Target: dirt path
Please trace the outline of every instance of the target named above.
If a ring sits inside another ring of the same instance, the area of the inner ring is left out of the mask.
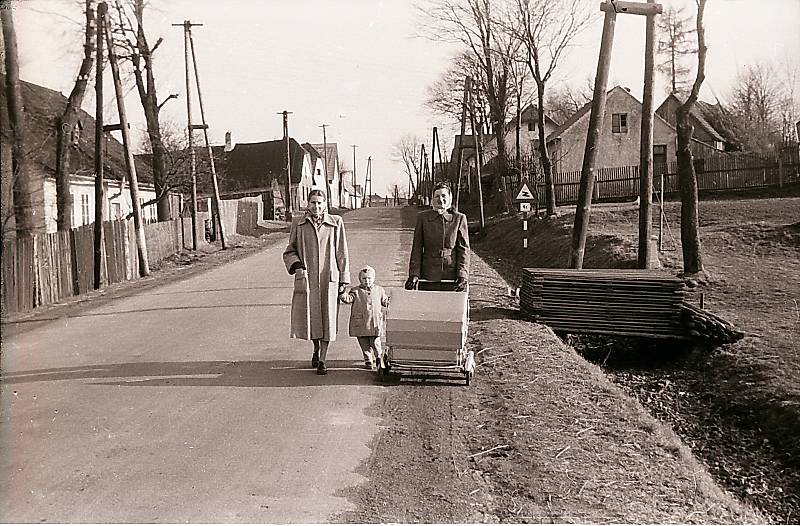
[[[763,522],[764,518],[715,485],[708,474],[675,435],[609,381],[598,367],[591,365],[542,326],[514,319],[516,307],[499,275],[477,256],[472,267],[470,345],[478,355],[478,366],[473,386],[405,380],[387,387],[384,400],[371,411],[382,418],[385,429],[372,444],[372,455],[359,470],[369,481],[348,491],[346,496],[356,502],[359,510],[333,518],[339,522],[507,522],[724,523]]]

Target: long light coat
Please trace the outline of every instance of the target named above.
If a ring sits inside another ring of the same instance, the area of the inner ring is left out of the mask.
[[[374,284],[370,290],[363,286],[353,287],[345,294],[340,297],[344,303],[352,303],[349,327],[349,335],[354,337],[365,336],[380,336],[383,332],[383,308],[389,306],[389,298],[384,288]]]
[[[337,301],[339,284],[349,284],[349,258],[343,219],[339,216],[325,213],[321,225],[317,228],[306,215],[293,219],[288,244],[282,257],[288,272],[295,262],[301,262],[307,270],[304,276],[295,271],[294,289],[291,313],[291,337],[302,339],[321,339],[334,342],[337,332],[338,305]]]

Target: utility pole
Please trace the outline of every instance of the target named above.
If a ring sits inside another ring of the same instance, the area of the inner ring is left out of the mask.
[[[365,200],[367,204],[366,206],[371,206],[372,188],[372,180],[371,175],[372,159],[370,155],[367,160],[367,164],[366,171],[364,188]],[[367,192],[368,187],[369,191]]]
[[[212,148],[211,148],[208,136],[208,126],[205,117],[203,102],[200,86],[198,68],[191,30],[192,25],[201,26],[203,24],[193,24],[186,20],[184,23],[185,30],[189,37],[196,84],[201,117],[201,126],[193,126],[202,128],[211,170],[213,191],[213,204],[216,209],[216,213],[219,229],[219,235],[222,249],[226,250],[226,235],[222,216],[221,201]],[[212,222],[214,220],[212,212]]]
[[[196,128],[202,128],[208,154],[208,161],[211,167],[211,181],[213,189],[213,200],[214,206],[217,210],[217,219],[219,226],[219,240],[223,251],[227,248],[225,240],[225,225],[222,220],[222,203],[219,196],[219,184],[217,180],[217,169],[214,162],[214,153],[211,148],[211,144],[208,140],[208,124],[206,121],[206,114],[203,108],[203,95],[200,91],[200,76],[197,70],[197,56],[194,51],[194,38],[192,35],[192,25],[201,26],[204,24],[193,24],[187,20],[184,27],[189,34],[189,43],[192,49],[192,63],[194,66],[194,81],[197,88],[197,99],[200,104],[200,118],[201,124],[193,126]],[[213,222],[213,213],[211,219]]]
[[[104,174],[104,137],[103,124],[104,120],[103,113],[103,78],[104,30],[107,8],[106,2],[102,2],[97,5],[96,28],[96,80],[95,84],[96,100],[95,137],[94,165],[95,169],[95,220],[93,229],[94,237],[94,288],[99,290],[102,286],[102,268],[104,248],[103,230]]]
[[[285,110],[280,113],[283,115],[283,129],[286,154],[286,183],[284,204],[285,210],[285,220],[291,222],[292,218],[291,180],[291,159],[290,144],[288,128],[288,115],[292,113],[292,112]]]
[[[654,117],[654,91],[655,29],[655,13],[646,15],[646,37],[644,79],[640,149],[640,177],[638,267],[644,269],[649,268],[652,255],[652,245],[650,240],[652,233],[651,215],[653,187],[653,147]],[[647,0],[648,4],[654,4],[654,0]]]
[[[321,127],[323,131],[324,169],[324,173],[326,189],[328,206],[331,206],[331,191],[329,182],[327,169],[328,167],[328,157],[326,135],[326,127],[331,126],[328,124],[322,124],[318,126]]]
[[[191,23],[188,20],[181,24],[172,24],[172,26],[180,27],[184,27],[185,68],[186,99],[187,111],[187,129],[188,147],[190,155],[191,194],[191,215],[192,237],[192,250],[197,250],[198,246],[197,211],[197,191],[196,168],[196,154],[193,143],[193,135],[191,93],[190,70],[189,66],[190,54],[189,32],[186,26],[191,27]]]
[[[468,95],[470,91],[471,79],[468,75],[464,82],[464,90],[462,104],[462,109],[460,125],[460,137],[458,146],[457,163],[457,167],[458,173],[456,179],[456,184],[455,207],[458,211],[459,205],[462,173],[464,137],[466,126],[466,116]]]
[[[600,129],[605,116],[606,92],[611,59],[617,11],[624,14],[653,15],[661,12],[662,8],[660,4],[645,3],[618,0],[601,2],[600,8],[605,14],[591,110],[589,121],[577,204],[569,260],[569,268],[576,269],[582,268],[590,217],[591,203],[595,180],[595,164],[599,145]]]
[[[481,176],[482,154],[479,140],[478,131],[476,130],[475,113],[471,91],[470,87],[470,117],[471,129],[475,151],[477,183],[479,199],[480,229],[480,233],[483,234],[485,227],[485,220],[482,187]]]
[[[211,217],[214,230],[218,229],[222,250],[226,249],[226,235],[221,212],[221,203],[213,153],[208,137],[208,125],[206,121],[199,79],[199,74],[191,29],[194,26],[203,26],[203,24],[195,23],[186,20],[181,24],[171,24],[175,26],[184,28],[185,62],[185,68],[187,103],[188,135],[190,154],[190,163],[192,179],[192,214],[193,248],[197,248],[197,235],[196,212],[197,199],[196,166],[196,154],[193,143],[193,132],[197,129],[203,130],[205,142],[211,170],[212,180],[212,204]],[[191,86],[189,65],[190,53],[197,90],[201,117],[201,125],[193,124],[191,109]]]
[[[423,199],[424,191],[424,181],[422,177],[423,175],[423,171],[425,150],[424,142],[420,147],[420,151],[419,168],[416,174],[417,197],[418,197],[417,201],[418,205],[420,204],[424,205],[424,197]]]
[[[432,132],[431,160],[432,161],[431,166],[431,181],[434,182],[436,181],[436,167],[435,156],[437,140],[437,127],[434,126]]]
[[[144,277],[150,274],[145,236],[141,216],[141,206],[139,201],[138,182],[134,158],[130,144],[129,129],[124,102],[124,94],[117,60],[113,45],[113,39],[110,31],[106,31],[105,35],[107,40],[109,61],[111,68],[114,83],[119,119],[118,128],[122,134],[126,165],[130,184],[129,189],[132,203],[134,224],[140,267],[140,275]],[[103,27],[109,27],[107,11],[102,21]],[[106,125],[105,129],[116,128],[116,126],[110,127]]]
[[[356,174],[356,151],[357,145],[353,144],[352,146],[353,150],[353,162],[352,183],[353,191],[355,194],[357,177]],[[352,204],[353,209],[357,208],[356,207],[357,193],[354,200]]]

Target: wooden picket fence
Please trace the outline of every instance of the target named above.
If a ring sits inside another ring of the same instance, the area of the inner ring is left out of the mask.
[[[94,289],[94,225],[90,224],[67,231],[9,240],[3,244],[0,274],[2,281],[2,313],[26,312],[40,306],[55,303],[73,296],[84,294]],[[138,279],[140,270],[133,219],[103,222],[105,254],[103,273],[105,285]],[[191,219],[179,219],[169,221],[145,224],[144,229],[149,265],[154,265],[192,246]],[[222,216],[227,232],[248,235],[258,232],[258,204],[244,200],[223,200],[222,205]],[[205,222],[209,217],[209,213],[197,213],[199,240],[204,243]]]
[[[26,312],[42,305],[52,304],[73,296],[84,294],[94,289],[94,226],[90,224],[64,232],[58,232],[9,240],[3,244],[2,273],[2,313]],[[140,273],[133,220],[105,221],[103,225],[105,252],[103,275],[105,285],[138,278]],[[182,250],[182,239],[179,220],[144,225],[149,264],[154,265]]]
[[[746,190],[800,183],[800,164],[795,160],[788,162],[780,162],[776,159],[769,159],[746,156],[720,155],[696,161],[698,189],[701,195],[716,192]],[[639,194],[639,166],[621,166],[595,169],[595,181],[593,193],[593,201],[609,201],[635,199]],[[559,205],[577,204],[581,175],[581,171],[557,172],[554,177],[556,201]],[[662,175],[665,195],[670,196],[678,195],[677,162],[654,166],[654,192],[660,192]],[[520,175],[506,177],[506,186],[511,190],[519,185]],[[544,193],[542,177],[536,177],[534,189],[543,200]]]

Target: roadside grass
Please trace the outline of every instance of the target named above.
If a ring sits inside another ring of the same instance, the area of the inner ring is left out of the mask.
[[[742,499],[756,505],[776,522],[796,522],[800,508],[800,441],[800,357],[797,353],[800,330],[800,197],[761,199],[723,199],[700,202],[700,221],[706,277],[695,290],[704,294],[706,308],[746,331],[748,336],[740,342],[717,349],[695,350],[640,341],[579,337],[571,340],[585,357],[601,364],[612,379],[643,403],[656,416],[671,425],[709,469],[715,478]],[[519,217],[508,216],[490,222],[486,239],[473,241],[473,247],[514,286],[520,286],[522,267],[566,267],[574,215],[566,211],[561,217],[531,221],[529,250],[522,249],[522,226]],[[635,267],[638,212],[635,204],[593,205],[585,268]],[[664,231],[665,248],[661,260],[666,272],[680,274],[682,262],[679,241],[679,204],[668,201],[664,210],[671,233]],[[658,207],[653,208],[657,226]]]

